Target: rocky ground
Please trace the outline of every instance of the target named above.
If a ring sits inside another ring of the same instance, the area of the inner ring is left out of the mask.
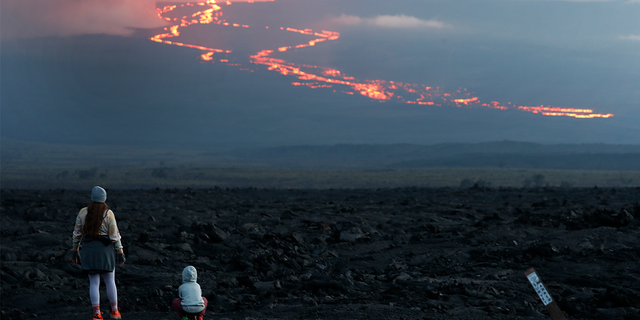
[[[198,268],[200,285],[210,302],[205,319],[509,319],[549,318],[547,312],[523,273],[533,266],[568,319],[640,319],[640,188],[612,189],[561,189],[557,188],[513,189],[481,188],[476,186],[469,189],[426,189],[416,188],[365,190],[164,189],[148,190],[109,190],[107,203],[116,214],[128,262],[116,271],[119,301],[124,319],[178,319],[169,307],[181,281],[181,270],[189,264]],[[44,191],[1,190],[1,319],[89,319],[91,315],[87,278],[77,265],[70,264],[71,235],[77,211],[88,203],[90,191]],[[109,307],[102,289],[103,311]]]

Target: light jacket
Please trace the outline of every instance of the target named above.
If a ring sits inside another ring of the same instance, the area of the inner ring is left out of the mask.
[[[121,241],[121,236],[116,222],[114,213],[110,209],[103,214],[103,220],[100,228],[99,235],[103,235],[107,236],[115,243],[114,247],[116,251],[124,250]],[[83,207],[80,211],[76,219],[73,235],[73,249],[78,249],[83,236],[82,231],[83,224],[85,223],[86,217],[88,212],[87,207]]]
[[[184,311],[188,313],[198,313],[206,308],[205,307],[204,301],[202,298],[202,293],[201,288],[197,282],[197,272],[194,266],[188,266],[182,271],[182,276],[183,284],[179,288],[179,296],[182,300],[181,304]]]

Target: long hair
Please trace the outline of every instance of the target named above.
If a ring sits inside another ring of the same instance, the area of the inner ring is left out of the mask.
[[[104,218],[104,213],[110,208],[105,204],[107,203],[90,202],[87,208],[87,213],[84,224],[82,228],[82,232],[85,237],[96,238],[99,236],[100,229]]]

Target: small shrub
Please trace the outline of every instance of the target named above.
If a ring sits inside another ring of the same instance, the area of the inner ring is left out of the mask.
[[[459,188],[466,189],[471,188],[474,184],[474,182],[470,179],[466,178],[462,180],[459,186]]]
[[[166,168],[161,168],[157,169],[153,169],[151,175],[156,178],[164,179],[168,178],[168,169]]]
[[[95,178],[97,174],[98,168],[95,167],[88,170],[82,170],[78,171],[78,177],[83,180]]]
[[[537,173],[539,174],[535,174],[530,178],[528,178],[524,180],[523,185],[524,188],[537,187],[541,187],[545,186],[545,176],[541,174]]]
[[[564,181],[561,181],[560,187],[563,188],[572,188],[574,186],[573,183],[566,181],[562,180]]]
[[[486,187],[491,187],[492,185],[492,183],[488,181],[482,180],[484,179],[478,179],[475,184],[479,187],[483,188]]]

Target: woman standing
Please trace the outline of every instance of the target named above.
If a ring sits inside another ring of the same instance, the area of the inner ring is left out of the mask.
[[[105,190],[96,185],[92,190],[91,201],[87,207],[81,209],[77,217],[73,234],[73,255],[72,262],[81,264],[83,270],[88,273],[90,282],[90,296],[95,320],[103,319],[100,309],[100,277],[104,280],[108,297],[111,304],[111,319],[122,319],[117,304],[117,290],[115,282],[115,267],[116,263],[122,266],[125,260],[121,238],[116,222],[114,214],[105,203],[107,195]]]

